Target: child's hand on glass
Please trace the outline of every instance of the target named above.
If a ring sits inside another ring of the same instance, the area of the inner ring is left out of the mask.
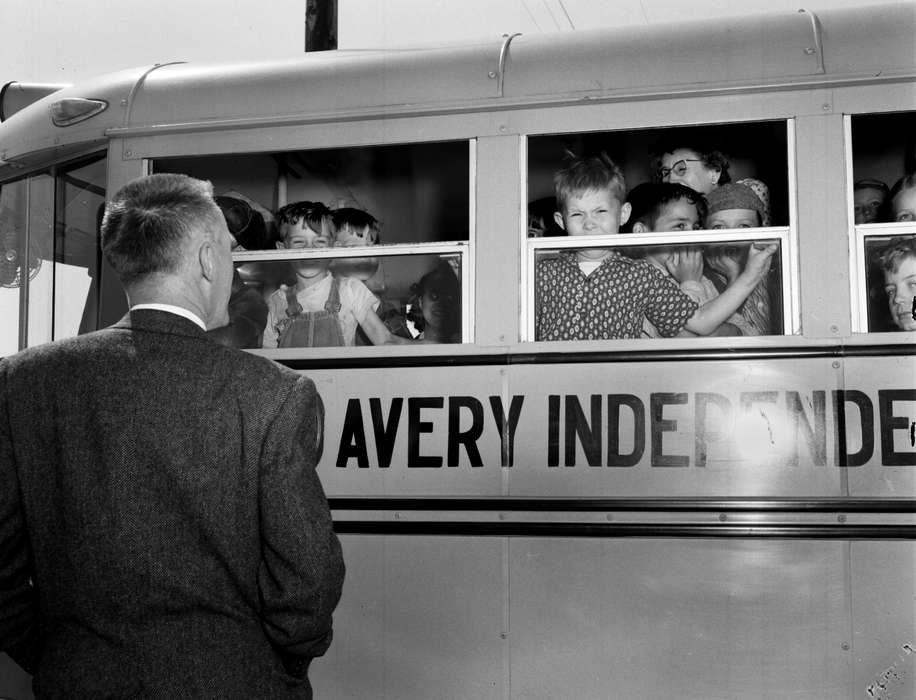
[[[702,253],[699,248],[683,248],[675,251],[670,255],[666,261],[666,268],[672,277],[682,284],[688,281],[692,281],[699,282],[702,276],[704,263]]]

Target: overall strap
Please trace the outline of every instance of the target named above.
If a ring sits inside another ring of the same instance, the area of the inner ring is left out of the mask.
[[[332,278],[330,291],[324,307],[326,311],[333,314],[338,314],[341,308],[339,289],[339,279],[335,274]]]
[[[286,313],[290,318],[301,314],[303,310],[301,305],[296,298],[296,289],[295,284],[286,288],[285,292],[287,303]]]

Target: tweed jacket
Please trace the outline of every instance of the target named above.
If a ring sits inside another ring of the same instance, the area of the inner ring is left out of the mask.
[[[323,416],[321,400],[311,381],[268,360],[214,343],[190,320],[159,310],[137,310],[108,329],[27,350],[0,361],[0,646],[34,675],[35,697],[246,698],[311,698],[306,672],[310,660],[330,645],[332,612],[338,602],[345,569],[315,466],[320,456]]]

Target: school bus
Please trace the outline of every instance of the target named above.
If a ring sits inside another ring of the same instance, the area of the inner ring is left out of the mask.
[[[127,181],[152,172],[179,172],[211,180],[217,193],[239,194],[268,221],[283,204],[305,200],[369,211],[381,224],[381,242],[371,249],[377,296],[397,310],[406,308],[418,279],[445,261],[460,283],[460,343],[253,349],[314,378],[326,405],[325,445],[320,468],[349,568],[331,650],[310,671],[318,698],[913,698],[916,627],[916,380],[913,333],[889,323],[883,280],[872,255],[892,239],[916,236],[916,224],[904,221],[855,222],[854,183],[865,178],[891,184],[914,167],[916,152],[916,7],[911,3],[859,9],[787,12],[693,23],[535,35],[509,34],[472,43],[416,49],[317,53],[282,62],[223,65],[168,63],[127,70],[69,87],[11,84],[4,89],[0,133],[0,219],[3,237],[0,354],[108,325],[127,310],[124,295],[100,253],[97,225],[105,197]],[[538,262],[589,245],[643,252],[666,246],[745,246],[777,242],[768,278],[773,313],[767,334],[722,337],[538,341],[535,272]],[[733,179],[756,178],[769,188],[771,216],[766,227],[579,237],[527,235],[528,202],[553,195],[552,178],[566,152],[606,152],[623,169],[629,188],[657,176],[651,154],[662,137],[686,143],[697,137],[714,140],[728,156]],[[233,254],[244,283],[268,296],[294,260],[365,261],[366,249],[281,250],[272,244]],[[0,695],[28,697],[29,679],[5,660]]]

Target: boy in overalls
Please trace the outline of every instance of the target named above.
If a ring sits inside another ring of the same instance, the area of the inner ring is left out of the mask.
[[[297,260],[290,263],[295,275],[295,284],[282,286],[268,298],[268,318],[263,340],[263,348],[288,347],[313,347],[353,345],[357,328],[361,328],[373,344],[411,342],[392,335],[375,313],[380,301],[360,280],[351,277],[341,278],[329,273],[330,258]],[[321,203],[303,201],[286,205],[277,212],[280,240],[276,247],[288,249],[321,249],[331,246],[330,211]]]

